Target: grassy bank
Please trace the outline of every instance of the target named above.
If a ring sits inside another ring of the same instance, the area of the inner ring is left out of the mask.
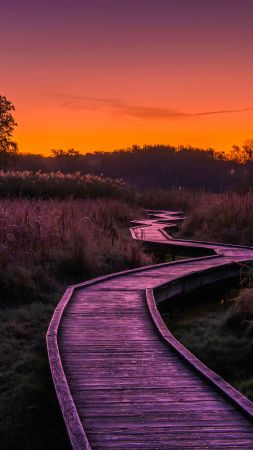
[[[245,245],[253,245],[253,192],[241,194],[235,192],[218,194],[214,193],[199,192],[171,189],[173,190],[155,190],[138,193],[135,198],[141,206],[149,208],[158,208],[175,210],[179,210],[185,212],[187,217],[182,226],[181,231],[177,233],[177,237],[187,238],[207,241],[222,242]]]
[[[190,200],[190,208],[188,208],[188,217],[183,224],[180,237],[190,237],[197,240],[205,240],[245,245],[253,245],[253,193],[248,193],[241,195],[236,193],[222,194],[201,194],[196,202]]]
[[[19,200],[0,200],[0,341],[1,388],[0,419],[0,449],[5,450],[43,450],[68,449],[69,446],[50,375],[45,345],[45,333],[53,311],[66,285],[104,274],[151,263],[151,257],[145,254],[141,245],[132,240],[128,228],[131,219],[143,215],[143,211],[118,200]]]
[[[184,306],[178,309],[174,315],[164,312],[163,315],[165,321],[176,337],[180,341],[205,364],[252,400],[253,400],[253,296],[253,287],[239,291],[238,297],[232,298],[226,297],[225,292],[218,289],[212,291],[210,288],[205,292],[199,293],[199,302],[193,305],[191,301],[194,297],[184,299]]]
[[[34,173],[28,171],[22,172],[12,171],[6,172],[0,171],[0,198],[15,199],[61,199],[99,199],[103,198],[116,199],[122,202],[129,202],[137,207],[152,209],[158,208],[184,211],[188,216],[183,225],[179,237],[216,241],[246,245],[253,244],[253,236],[251,231],[253,226],[253,193],[250,191],[246,193],[207,193],[203,191],[192,191],[185,189],[169,189],[133,190],[121,180],[114,180],[103,176],[83,175],[78,172],[70,174],[64,174],[60,172],[43,173],[39,172]]]
[[[177,233],[177,237],[188,238],[198,240],[210,241],[246,245],[253,245],[253,192],[249,192],[241,194],[235,192],[218,194],[216,193],[208,193],[201,191],[195,191],[172,189],[170,190],[159,190],[147,191],[139,193],[135,196],[135,200],[142,206],[152,209],[160,208],[164,209],[179,210],[185,212],[187,217],[182,226],[181,231]]]

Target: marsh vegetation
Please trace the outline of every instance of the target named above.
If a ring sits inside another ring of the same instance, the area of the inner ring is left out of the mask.
[[[67,285],[86,280],[92,277],[150,263],[152,258],[144,252],[142,246],[132,240],[128,229],[131,219],[143,215],[143,211],[122,201],[113,199],[82,200],[78,199],[59,200],[26,199],[0,199],[0,331],[1,335],[0,348],[1,381],[0,426],[0,448],[4,450],[21,449],[25,450],[64,449],[69,448],[63,423],[51,379],[45,343],[45,334],[54,309]]]
[[[205,364],[253,401],[253,300],[253,287],[244,288],[237,280],[200,289],[174,301],[175,305],[163,309],[162,314],[165,322],[177,339]]]
[[[0,351],[1,375],[0,434],[0,448],[4,450],[24,450],[65,449],[69,447],[50,375],[45,344],[45,334],[54,309],[67,285],[86,280],[96,276],[152,263],[156,259],[140,244],[133,241],[129,232],[130,220],[145,216],[145,207],[184,210],[188,217],[179,234],[186,237],[250,244],[252,240],[251,232],[253,219],[253,193],[236,194],[196,192],[182,189],[155,189],[142,191],[130,188],[120,180],[111,180],[102,176],[86,176],[79,174],[12,172],[0,172],[0,326],[1,336]],[[194,342],[200,342],[204,354],[218,343],[223,352],[216,361],[227,361],[225,369],[235,374],[235,366],[244,366],[247,373],[246,378],[236,376],[236,383],[247,395],[251,395],[252,380],[249,375],[251,360],[251,328],[243,328],[249,319],[242,320],[243,325],[236,325],[231,312],[224,327],[224,320],[207,312],[200,318],[193,318],[203,323],[198,328],[185,324],[181,334]],[[232,363],[228,352],[231,344],[235,350]],[[194,331],[200,328],[206,333],[200,339]],[[219,336],[214,337],[214,329],[219,331]],[[239,361],[239,354],[244,357]]]

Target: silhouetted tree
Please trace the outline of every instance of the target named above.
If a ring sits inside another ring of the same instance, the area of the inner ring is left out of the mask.
[[[54,157],[72,157],[81,156],[81,153],[78,151],[72,148],[67,150],[66,151],[62,149],[52,149],[51,152]]]
[[[17,154],[18,150],[17,143],[12,140],[12,134],[15,127],[17,125],[12,114],[15,109],[13,104],[4,96],[0,95],[0,167],[4,168],[10,165],[14,160],[14,158]]]
[[[247,139],[244,143],[242,147],[247,158],[247,160],[252,160],[253,158],[253,139]]]
[[[204,189],[210,191],[220,191],[236,189],[243,178],[247,189],[252,163],[240,164],[230,160],[221,153],[218,153],[211,149],[203,149],[183,146],[177,147],[162,145],[146,145],[142,147],[135,145],[131,147],[111,152],[97,152],[86,154],[79,154],[74,150],[54,150],[51,157],[38,156],[34,162],[34,170],[53,171],[60,171],[64,173],[72,173],[77,171],[82,173],[98,175],[103,174],[111,178],[123,178],[125,182],[134,187],[143,189],[160,188]],[[17,167],[23,170],[31,170],[33,166],[31,155],[19,155]]]
[[[237,145],[233,145],[231,150],[229,153],[229,158],[236,162],[240,164],[244,164],[249,161],[253,161],[253,139],[247,139],[243,144],[241,147]]]
[[[71,148],[66,150],[60,149],[52,149],[51,152],[52,155],[51,160],[51,166],[53,171],[58,170],[64,173],[80,171],[81,161],[84,157],[81,153],[73,148]]]

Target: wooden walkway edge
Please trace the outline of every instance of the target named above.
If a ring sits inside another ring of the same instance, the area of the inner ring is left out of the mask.
[[[208,276],[218,270],[232,270],[237,263],[253,260],[253,249],[248,247],[190,241],[176,240],[169,235],[167,229],[184,220],[181,213],[161,211],[150,211],[150,217],[139,222],[130,230],[134,239],[155,243],[183,247],[206,249],[214,255],[139,268],[101,277],[70,287],[65,293],[55,311],[49,326],[47,336],[48,355],[54,384],[72,447],[76,450],[105,449],[115,448],[122,449],[202,449],[206,448],[227,449],[253,449],[253,432],[251,420],[253,416],[253,404],[240,393],[202,363],[174,338],[161,319],[155,303],[161,291],[171,289],[173,283],[196,279],[198,274]],[[182,397],[180,389],[187,393]]]

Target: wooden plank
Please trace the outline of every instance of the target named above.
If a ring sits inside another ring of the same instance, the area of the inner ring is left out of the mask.
[[[198,248],[208,253],[212,250],[214,255],[131,270],[95,279],[75,286],[66,293],[55,312],[47,334],[48,353],[54,382],[72,446],[75,450],[88,449],[173,449],[202,449],[206,448],[229,449],[253,449],[252,404],[217,375],[203,369],[202,364],[179,344],[163,324],[156,308],[153,290],[157,285],[186,282],[199,274],[212,274],[218,269],[224,271],[234,261],[245,261],[253,258],[253,249],[240,246],[227,246],[223,244],[177,241],[171,238],[165,230],[168,226],[182,220],[178,213],[159,211],[143,221],[138,221],[138,226],[131,229],[133,239],[146,239],[156,243],[165,243],[173,247]],[[144,295],[148,287],[148,304]],[[247,419],[235,406],[248,415]]]

